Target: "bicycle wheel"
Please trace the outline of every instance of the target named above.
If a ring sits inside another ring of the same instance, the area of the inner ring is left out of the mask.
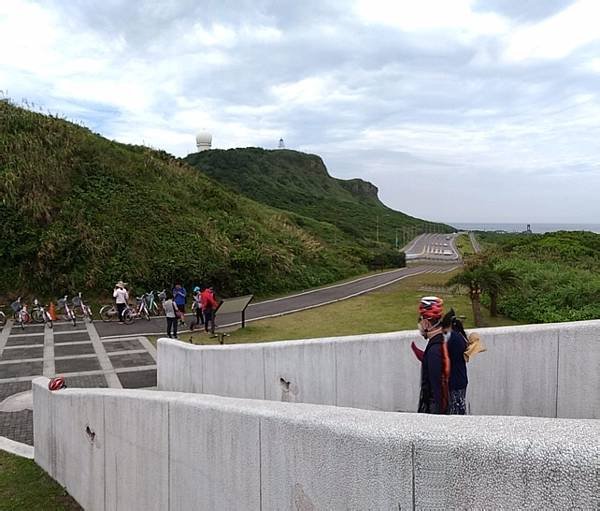
[[[151,308],[150,306],[150,311],[149,311],[152,316],[158,316],[159,314],[159,309],[157,304],[155,303],[157,302],[153,302]]]
[[[100,309],[99,314],[101,319],[105,322],[110,322],[114,316],[115,318],[116,316],[116,311],[114,311],[114,309],[112,305],[105,305]]]
[[[6,315],[2,312],[0,310],[0,328],[4,326],[5,325],[7,320],[6,319]]]
[[[129,309],[126,309],[123,313],[123,315],[122,315],[124,323],[129,324],[131,324],[134,320],[134,316],[133,312]]]
[[[85,313],[82,307],[81,306],[77,306],[72,309],[72,312],[77,319],[83,319],[85,315]]]
[[[43,312],[39,309],[36,309],[32,310],[31,315],[32,320],[36,323],[43,323],[44,321],[44,316]]]

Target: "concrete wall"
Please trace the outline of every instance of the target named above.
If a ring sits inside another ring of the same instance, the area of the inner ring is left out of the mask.
[[[349,408],[246,400],[171,392],[109,389],[67,389],[49,393],[46,377],[34,380],[34,414],[35,460],[88,510],[202,510],[433,509],[596,509],[600,504],[600,421],[528,418],[435,416],[375,412]]]
[[[309,340],[226,346],[193,346],[178,341],[160,339],[158,343],[158,385],[161,390],[209,393],[223,396],[335,405],[387,411],[415,411],[418,402],[420,367],[410,348],[410,342],[419,338],[417,332],[402,332]],[[487,352],[478,355],[467,365],[470,381],[467,393],[468,406],[471,414],[511,415],[574,418],[600,418],[600,321],[580,322],[479,329]]]

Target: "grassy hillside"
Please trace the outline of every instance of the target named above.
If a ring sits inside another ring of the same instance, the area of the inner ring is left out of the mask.
[[[267,205],[294,212],[307,217],[331,223],[340,229],[343,235],[356,242],[368,245],[376,241],[379,223],[379,241],[394,246],[397,227],[401,239],[403,227],[412,227],[421,232],[437,230],[450,233],[453,229],[448,226],[430,223],[393,210],[381,203],[377,195],[377,187],[360,179],[342,180],[331,177],[320,157],[289,150],[266,150],[258,148],[245,149],[213,150],[188,155],[184,160],[212,177],[231,189]]]
[[[502,265],[514,271],[519,278],[519,285],[500,296],[498,306],[500,312],[516,320],[531,322],[549,322],[583,320],[600,318],[600,304],[598,300],[600,293],[600,235],[588,232],[557,232],[545,234],[510,234],[480,233],[479,236],[487,247],[486,251],[495,255]]]
[[[366,271],[374,255],[341,238],[339,230],[331,224],[270,208],[236,194],[205,175],[163,152],[116,143],[71,123],[16,107],[5,101],[0,101],[0,295],[7,299],[24,292],[54,297],[66,292],[111,290],[116,280],[122,279],[133,284],[138,292],[172,283],[178,277],[188,284],[203,282],[215,284],[223,295],[251,292],[264,294],[314,286]]]

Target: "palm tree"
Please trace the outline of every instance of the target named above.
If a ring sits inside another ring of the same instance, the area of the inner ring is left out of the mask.
[[[497,304],[499,296],[509,289],[518,285],[519,279],[517,275],[514,271],[499,264],[498,260],[492,257],[484,255],[478,255],[467,260],[465,268],[462,272],[458,274],[449,281],[449,285],[462,285],[468,288],[472,306],[475,326],[483,326],[480,301],[480,297],[483,292],[490,296],[490,314],[493,318],[497,316]]]
[[[448,285],[461,285],[467,287],[469,290],[469,295],[471,302],[475,326],[478,327],[483,326],[483,321],[481,312],[480,297],[482,290],[482,267],[477,267],[467,268],[449,280]]]
[[[520,281],[516,273],[509,268],[499,266],[494,262],[490,263],[483,273],[482,289],[490,296],[490,316],[497,317],[497,304],[499,296],[511,288],[517,287]]]

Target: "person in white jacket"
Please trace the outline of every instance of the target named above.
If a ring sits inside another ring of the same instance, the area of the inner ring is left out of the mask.
[[[128,303],[129,297],[128,293],[126,289],[126,285],[122,280],[116,283],[113,293],[113,297],[115,300],[116,305],[118,314],[119,323],[124,323],[123,318],[123,313],[126,308]]]

